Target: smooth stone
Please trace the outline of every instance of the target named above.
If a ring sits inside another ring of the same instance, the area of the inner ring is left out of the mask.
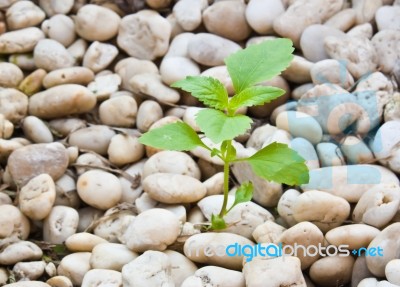
[[[351,280],[352,271],[355,259],[351,256],[346,256],[346,257],[335,255],[337,256],[330,256],[320,259],[313,264],[310,268],[310,278],[316,283],[321,286],[334,287],[338,286],[339,283],[344,285],[350,282]]]
[[[175,286],[181,286],[185,279],[189,277],[194,274],[198,269],[198,267],[181,253],[176,251],[170,250],[165,250],[167,251],[162,252],[168,256],[171,263],[171,275],[173,280],[175,284]]]
[[[301,193],[298,190],[294,189],[287,189],[282,195],[277,205],[277,209],[278,213],[285,223],[289,226],[293,226],[298,223],[294,218],[293,215],[294,212],[293,209],[298,197],[299,197]]]
[[[38,117],[32,116],[28,116],[23,120],[22,125],[22,130],[24,131],[24,135],[30,140],[35,143],[50,143],[54,141],[53,135],[52,133],[44,121],[40,120]]]
[[[52,287],[73,287],[73,284],[69,278],[65,276],[61,276],[60,275],[52,277],[45,282],[50,285]]]
[[[355,95],[349,93],[345,90],[338,86],[333,84],[323,84],[321,85],[316,85],[302,96],[298,102],[297,109],[299,111],[313,116],[321,126],[324,132],[333,136],[336,135],[342,134],[344,130],[354,123],[358,124],[358,120],[364,111],[362,107],[357,103],[357,99]],[[356,131],[360,133],[369,131],[369,125],[366,130],[360,128]]]
[[[92,268],[97,269],[105,269],[118,271],[122,270],[123,266],[127,264],[139,256],[138,254],[132,251],[123,244],[104,242],[106,243],[99,243],[92,249],[92,253],[90,259],[90,264]]]
[[[28,217],[33,220],[41,220],[48,216],[49,212],[50,213],[56,198],[56,188],[53,179],[47,174],[42,174],[33,178],[25,185],[21,188],[19,196],[19,206],[22,212]]]
[[[276,126],[281,129],[288,131],[292,136],[297,137],[301,137],[306,139],[310,141],[311,143],[316,144],[320,142],[322,138],[322,129],[318,122],[312,117],[307,114],[301,112],[289,111],[284,111],[279,114],[276,119]]]
[[[274,242],[276,244],[282,243],[283,248],[289,245],[295,248],[295,246],[304,246],[306,249],[310,246],[318,246],[323,245],[324,241],[324,237],[322,232],[320,230],[315,224],[308,222],[301,222],[284,231],[278,236]],[[305,254],[304,250],[296,254],[296,257],[300,259],[301,263],[301,269],[304,270],[311,266],[312,264],[320,258],[319,253],[313,256]]]
[[[148,10],[142,10],[134,14],[128,15],[122,18],[119,28],[117,39],[118,46],[130,56],[146,60],[153,60],[158,57],[164,56],[167,52],[171,33],[171,26],[169,22],[156,11]],[[138,31],[142,31],[142,27],[146,27],[146,34],[140,33]]]
[[[226,253],[227,246],[234,244],[254,246],[254,243],[248,239],[242,236],[236,234],[223,232],[220,233],[212,232],[197,234],[191,236],[185,241],[184,248],[184,255],[192,261],[198,263],[218,266],[235,270],[242,270],[242,262],[245,257],[243,254],[239,256],[228,256]]]
[[[387,29],[400,30],[400,20],[399,22],[400,14],[400,7],[398,6],[381,6],[376,12],[375,16],[375,20],[377,24],[378,30],[381,31]]]
[[[214,266],[207,266],[199,269],[191,276],[184,281],[181,287],[201,287],[206,286],[203,284],[210,284],[211,286],[230,287],[244,287],[245,285],[244,275],[240,272],[220,267]]]
[[[144,191],[148,193],[150,197],[159,202],[170,204],[196,202],[204,197],[207,192],[206,187],[198,180],[189,176],[185,175],[165,173],[156,173],[146,177],[142,183]]]
[[[30,74],[25,77],[20,84],[18,88],[19,90],[28,96],[30,96],[40,91],[42,88],[43,81],[47,73],[44,69],[37,69]]]
[[[400,59],[399,53],[400,49],[400,36],[397,30],[382,30],[374,35],[371,41],[373,46],[376,51],[378,59],[378,69],[384,73],[389,74],[395,70],[397,64]]]
[[[293,139],[290,143],[290,148],[297,152],[302,158],[306,160],[305,163],[307,166],[309,170],[320,168],[320,166],[317,154],[314,147],[312,143],[305,139],[300,137]]]
[[[128,96],[118,96],[120,97],[111,98],[101,103],[99,107],[99,115],[100,119],[103,124],[111,126],[124,127],[133,127],[136,121],[137,109],[137,104],[136,100],[132,97]]]
[[[223,192],[223,188],[224,176],[223,172],[218,172],[210,177],[202,183],[205,185],[205,186],[207,190],[206,196],[222,194]]]
[[[232,41],[219,36],[208,33],[198,33],[190,39],[188,46],[188,52],[190,57],[195,61],[200,64],[208,66],[215,66],[224,65],[224,59],[231,54],[242,49],[239,45]]]
[[[171,262],[167,254],[157,251],[145,251],[143,254],[130,262],[123,267],[122,272],[123,286],[128,287],[144,287],[153,286],[174,287],[175,285],[172,277],[171,270]]]
[[[202,22],[202,13],[204,9],[208,7],[208,1],[204,0],[183,0],[176,3],[173,8],[173,13],[179,26],[185,31],[192,31],[199,27]]]
[[[143,171],[144,163],[148,160],[145,158],[138,161],[127,167],[124,171],[129,175],[133,177],[133,179],[129,179],[125,176],[120,176],[119,178],[121,182],[122,188],[122,193],[121,202],[133,202],[140,196],[144,194],[142,186],[140,183],[143,177]]]
[[[101,73],[98,73],[93,82],[89,83],[88,88],[92,93],[96,96],[97,100],[101,101],[106,100],[110,98],[112,94],[118,92],[120,84],[122,83],[122,79],[121,78],[118,74],[106,73],[102,75]]]
[[[251,240],[252,238],[252,234],[256,227],[266,221],[273,221],[274,219],[273,215],[267,210],[253,202],[244,202],[236,205],[224,218],[225,221],[228,227],[223,230],[223,232],[229,232],[243,236]],[[223,195],[212,195],[214,196],[209,196],[201,200],[197,204],[208,221],[211,221],[212,215],[219,213],[223,200]],[[235,197],[232,195],[228,197],[228,206],[232,206]]]
[[[148,159],[144,165],[143,170],[143,179],[152,174],[159,173],[164,173],[177,174],[189,176],[194,178],[200,180],[201,175],[200,170],[196,162],[187,154],[183,152],[175,151],[161,151],[152,156]]]
[[[354,78],[358,79],[370,72],[374,72],[377,70],[378,62],[378,55],[376,50],[368,38],[351,38],[349,37],[340,39],[340,38],[332,36],[325,37],[324,46],[326,51],[329,56],[334,59],[339,60],[347,60],[347,68]]]
[[[25,261],[40,260],[43,254],[42,250],[35,244],[31,242],[27,241],[20,241],[15,243],[12,243],[4,248],[0,254],[0,264],[5,265],[13,265],[19,262]]]
[[[6,88],[0,90],[0,114],[2,114],[6,120],[8,120],[13,123],[18,123],[26,116],[28,109],[28,97],[16,89],[12,88]]]
[[[112,129],[107,126],[103,125],[92,125],[92,126],[80,129],[73,132],[69,135],[68,143],[71,145],[76,146],[80,149],[93,151],[101,155],[106,155],[111,140],[116,134]]]
[[[117,214],[121,209],[117,206],[110,209],[103,214],[103,218],[100,222],[94,229],[94,234],[101,237],[106,240],[112,243],[125,243],[124,235],[129,225],[134,221],[136,217],[129,212],[125,213]]]
[[[0,62],[0,85],[5,88],[14,88],[18,87],[18,86],[23,79],[24,77],[22,70],[16,65],[11,63],[2,62],[1,64]]]
[[[385,268],[388,263],[392,260],[397,258],[397,254],[399,254],[400,248],[400,238],[398,235],[400,231],[400,223],[396,222],[389,225],[378,234],[371,242],[367,248],[376,248],[380,247],[383,252],[383,256],[367,256],[366,259],[368,268],[375,276],[380,277],[385,277]]]
[[[338,29],[344,32],[350,29],[355,24],[356,20],[356,12],[355,10],[351,8],[347,8],[340,11],[336,14],[334,15],[325,22],[324,25],[327,26]]]
[[[365,192],[361,197],[354,209],[352,219],[356,222],[362,222],[375,227],[380,228],[385,226],[393,219],[397,212],[399,207],[400,201],[400,186],[393,184],[379,184]]]
[[[105,210],[110,208],[116,205],[120,200],[122,194],[122,190],[119,179],[111,173],[105,171],[93,169],[86,172],[79,177],[77,183],[77,191],[81,199],[90,206],[94,207],[101,210]]]
[[[281,235],[286,229],[286,228],[272,221],[267,221],[262,224],[258,225],[252,234],[253,237],[257,243],[272,243],[277,242],[278,239]]]
[[[170,57],[180,57],[189,58],[188,49],[188,45],[191,39],[195,34],[193,33],[187,32],[183,32],[183,33],[176,35],[172,40],[169,46],[169,47],[168,51],[164,57],[164,59]],[[174,7],[175,8],[180,3],[183,1],[179,1]]]
[[[180,97],[179,92],[167,86],[162,83],[162,79],[160,75],[152,73],[142,73],[144,74],[139,74],[132,77],[129,82],[132,90],[135,93],[142,93],[150,96],[156,99],[162,103],[173,104],[179,101]]]
[[[398,285],[400,284],[400,259],[393,259],[386,264],[385,269],[385,275],[389,282],[393,284]]]
[[[144,155],[145,150],[143,145],[139,141],[137,137],[121,134],[117,134],[111,138],[110,144],[108,148],[107,153],[109,157],[110,162],[118,166],[122,166],[136,162],[140,160]]]
[[[343,155],[341,150],[337,145],[333,143],[324,142],[322,143],[317,144],[316,149],[317,154],[322,167],[338,166],[345,165],[346,163]]]
[[[244,265],[243,272],[246,282],[246,286],[251,287],[265,286],[265,283],[268,282],[268,286],[274,287],[283,286],[292,286],[305,287],[307,286],[300,266],[301,265],[300,260],[296,257],[290,256],[286,256],[283,258],[271,258],[256,257],[250,262]]]
[[[62,244],[67,238],[76,233],[78,225],[79,219],[79,214],[73,207],[61,206],[54,206],[47,217],[44,219],[43,226],[43,239],[47,242],[55,244]]]
[[[91,268],[89,261],[91,254],[90,252],[76,252],[78,253],[73,253],[66,256],[62,259],[57,269],[58,275],[62,275],[68,277],[74,285],[82,286],[82,282],[85,275]]]
[[[366,38],[371,39],[373,34],[373,28],[371,24],[369,23],[363,23],[365,24],[360,24],[354,27],[350,30],[347,33],[347,37],[353,38]]]
[[[28,71],[32,71],[36,69],[37,68],[34,62],[34,60],[31,53],[26,53],[22,54],[13,54],[8,57],[8,61],[13,64],[17,65],[20,69]]]
[[[152,73],[157,74],[159,73],[158,68],[152,61],[146,60],[140,60],[132,57],[128,57],[121,60],[115,65],[114,70],[121,78],[122,82],[121,87],[126,90],[131,91],[132,89],[130,85],[129,81],[133,76],[144,73]]]
[[[63,205],[72,207],[77,208],[80,204],[80,199],[77,193],[76,188],[76,183],[75,178],[65,173],[62,177],[55,182],[56,188],[56,196],[55,205]]]
[[[55,70],[47,74],[43,79],[43,86],[46,88],[50,88],[58,85],[69,84],[75,84],[86,85],[93,81],[94,77],[94,73],[90,69],[83,67],[69,67],[71,68],[66,68]]]
[[[370,22],[373,20],[376,12],[382,5],[382,0],[371,1],[365,0],[352,0],[352,7],[356,12],[356,23],[359,24]]]
[[[328,231],[325,235],[326,241],[333,245],[338,246],[343,245],[347,245],[349,250],[359,249],[363,247],[367,248],[370,243],[380,232],[380,230],[372,226],[364,224],[351,224],[337,227]]]
[[[95,40],[88,48],[84,56],[82,65],[90,69],[94,72],[99,72],[107,68],[111,63],[115,59],[119,52],[116,46],[109,44],[99,42]]]
[[[349,165],[326,167],[310,171],[310,179],[309,183],[301,186],[303,190],[316,190],[324,191],[343,198],[352,203],[357,203],[363,194],[368,190],[376,185],[385,183],[399,185],[399,180],[396,175],[387,169],[378,165],[361,164],[357,165]]]
[[[0,54],[24,53],[28,52],[32,52],[40,40],[44,39],[45,35],[39,28],[35,27],[26,28],[14,31],[3,33],[5,34],[0,35]]]
[[[96,96],[84,86],[73,84],[66,84],[53,87],[44,91],[35,94],[29,98],[29,113],[42,119],[49,119],[58,118],[75,114],[85,113],[91,110],[96,104]],[[57,94],[57,98],[53,96]]]
[[[374,158],[374,157],[371,151],[365,143],[365,142],[358,138],[359,137],[352,136],[348,136],[344,138],[340,148],[344,155],[348,164],[361,164],[366,163],[373,162]]]
[[[397,132],[400,125],[400,121],[388,121],[379,128],[371,145],[371,149],[373,152],[376,158],[380,159],[381,163],[387,166],[393,171],[400,174],[400,159],[399,152],[400,150],[398,146],[400,138]]]
[[[68,155],[64,146],[59,143],[52,143],[48,144],[35,144],[22,147],[14,151],[10,156],[8,160],[8,169],[14,181],[19,185],[23,185],[34,177],[44,173],[48,174],[55,180],[61,177],[64,173],[68,166]]]
[[[289,66],[286,70],[282,72],[282,76],[287,80],[296,83],[300,84],[307,83],[311,81],[311,68],[312,68],[314,64],[303,57],[294,54],[294,58],[291,62]]]
[[[45,270],[46,263],[43,261],[34,261],[30,262],[19,262],[15,264],[12,270],[13,273],[16,274],[17,279],[30,281],[31,280],[35,280],[42,276]]]
[[[307,27],[313,24],[317,24],[325,21],[340,11],[343,5],[343,1],[329,1],[329,2],[318,0],[306,1],[308,0],[297,0],[291,4],[285,12],[275,19],[273,26],[275,32],[284,37],[290,38],[298,48],[300,43],[300,39],[303,32]]]
[[[92,252],[93,248],[98,245],[103,243],[107,243],[108,242],[104,239],[98,236],[86,232],[82,232],[80,233],[76,233],[70,236],[66,239],[65,244],[68,249],[69,250],[73,252]]]
[[[312,190],[302,193],[296,200],[293,207],[293,217],[297,222],[308,221],[313,222],[324,233],[332,229],[341,225],[350,215],[350,205],[346,200],[338,196],[333,195],[326,192],[316,190]]]
[[[198,65],[192,60],[185,57],[176,57],[170,56],[163,59],[160,66],[160,72],[162,81],[166,84],[170,85],[177,81],[185,79],[188,76],[196,76],[200,75],[200,69]]]
[[[44,31],[48,38],[55,40],[62,44],[66,47],[70,46],[76,39],[75,24],[73,20],[69,17],[65,15],[61,14],[56,14],[49,19],[44,21],[41,27],[43,31]]]
[[[246,19],[249,24],[253,30],[262,35],[271,34],[273,33],[273,21],[286,10],[281,0],[251,0],[248,4],[246,10]],[[263,12],[268,11],[268,14]]]
[[[87,41],[81,38],[79,38],[67,48],[67,50],[73,57],[75,61],[75,65],[76,64],[82,63],[81,62],[87,49],[88,45]]]
[[[81,287],[102,286],[107,285],[105,286],[112,287],[118,287],[122,286],[122,275],[120,272],[112,270],[96,269],[91,269],[85,274],[83,278]]]
[[[75,20],[76,31],[79,36],[86,40],[91,41],[104,41],[109,40],[117,35],[121,19],[119,15],[110,9],[103,7],[98,5],[86,4],[79,9],[76,15]],[[99,23],[108,23],[108,26],[99,25]]]
[[[127,247],[135,252],[143,252],[147,250],[157,250],[162,251],[166,249],[168,245],[170,245],[175,242],[179,235],[180,231],[180,226],[179,219],[170,211],[159,208],[153,208],[139,214],[135,219],[128,227],[124,235]]]
[[[19,238],[24,240],[28,238],[30,231],[30,223],[28,218],[21,212],[19,208],[15,206],[10,204],[5,204],[1,205],[0,214],[1,215],[0,220],[0,239],[13,238]]]
[[[67,14],[73,8],[74,2],[73,0],[67,0],[60,2],[56,2],[49,0],[39,0],[39,4],[41,8],[45,11],[47,16],[52,16],[56,14]]]
[[[150,126],[163,117],[163,111],[159,103],[155,101],[151,100],[146,100],[140,104],[137,114],[137,120],[136,125],[138,129],[142,132],[145,132],[149,130]]]
[[[251,34],[251,29],[249,25],[246,20],[245,13],[247,7],[245,3],[234,1],[236,0],[228,0],[226,1],[219,1],[214,3],[207,8],[203,11],[202,16],[203,23],[208,32],[225,38],[234,41],[240,41],[245,39]],[[230,15],[230,17],[225,17],[225,15]]]
[[[7,25],[10,30],[16,30],[24,28],[31,27],[35,26],[41,23],[44,19],[46,15],[41,9],[32,2],[28,1],[17,1],[7,9],[6,16]]]
[[[254,201],[264,207],[271,207],[276,206],[282,193],[282,185],[278,183],[266,180],[256,175],[252,169],[249,164],[242,162],[236,163],[232,166],[232,171],[235,176],[240,183],[250,180],[253,184],[254,190],[253,197]]]
[[[61,43],[51,39],[41,39],[37,44],[34,49],[33,54],[34,60],[36,67],[41,68],[47,71],[51,71],[63,68],[72,67],[74,63],[74,60],[72,56]]]
[[[324,25],[318,24],[313,24],[315,25],[308,26],[303,32],[300,39],[300,46],[302,50],[304,57],[308,60],[314,62],[318,62],[329,58],[329,57],[325,50],[324,45],[324,39],[329,36],[332,36],[340,38],[344,38],[346,35],[341,30]]]
[[[346,63],[337,60],[328,59],[317,62],[312,68],[310,72],[313,84],[317,85],[320,84],[335,84],[345,89],[350,89],[354,84],[354,80],[352,76],[348,71],[346,67]]]

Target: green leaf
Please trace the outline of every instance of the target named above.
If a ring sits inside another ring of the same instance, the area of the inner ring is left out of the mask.
[[[214,78],[210,77],[200,76],[189,76],[184,79],[176,82],[171,85],[171,87],[179,88],[190,93],[206,105],[210,107],[215,108],[220,110],[224,110],[228,105],[228,94],[226,90],[224,85],[218,80]]]
[[[245,106],[249,106],[247,107],[253,106],[262,105],[271,101],[279,97],[285,93],[285,91],[279,88],[268,86],[253,86],[248,88],[247,88],[241,92],[230,99],[229,104],[229,110],[235,111],[239,108]]]
[[[215,148],[214,147],[211,151],[211,157],[218,156],[220,154],[220,150],[219,150]]]
[[[188,124],[181,122],[177,122],[168,124],[158,128],[150,130],[139,138],[139,142],[145,145],[150,146],[161,149],[181,151],[188,151],[193,149],[199,146],[205,147],[205,146],[197,134]]]
[[[295,151],[289,148],[287,145],[275,142],[260,150],[252,156],[246,160],[248,161],[255,173],[259,176],[268,180],[291,185],[297,185],[304,184],[309,182],[309,172],[304,159]]]
[[[217,110],[205,109],[198,112],[196,118],[196,122],[202,132],[215,143],[219,143],[225,140],[230,140],[241,134],[245,133],[247,129],[249,129],[253,119],[243,115],[239,115],[229,116],[222,112]]]
[[[220,215],[216,215],[212,214],[211,221],[211,229],[216,230],[221,230],[226,228],[227,226],[224,219]]]
[[[227,161],[233,161],[236,159],[236,155],[237,153],[236,148],[232,145],[231,140],[226,140],[222,142],[221,147],[221,152]]]
[[[229,209],[228,212],[235,206],[240,203],[242,203],[247,202],[251,200],[253,195],[253,184],[250,182],[244,182],[236,191],[235,196],[235,200],[233,204]]]
[[[276,39],[274,40],[268,40],[258,44],[252,45],[231,55],[225,59],[225,62],[236,92],[238,94],[247,88],[262,81],[268,80],[279,74],[288,67],[293,58],[292,52],[294,51],[291,40],[287,39]]]

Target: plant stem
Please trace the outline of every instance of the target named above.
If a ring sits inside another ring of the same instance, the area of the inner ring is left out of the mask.
[[[221,208],[220,214],[220,217],[223,217],[227,212],[228,195],[229,189],[229,167],[230,161],[229,163],[228,155],[226,154],[223,159],[224,161],[224,195],[223,204]],[[227,147],[227,151],[229,151],[231,145],[231,141],[228,141]]]

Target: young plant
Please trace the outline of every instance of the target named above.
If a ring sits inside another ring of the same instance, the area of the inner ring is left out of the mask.
[[[233,207],[240,203],[250,201],[253,193],[252,183],[248,182],[243,183],[236,191],[235,200],[232,206],[227,207],[228,199],[230,165],[235,162],[244,161],[248,162],[255,173],[264,179],[290,185],[300,185],[309,181],[308,169],[304,159],[286,145],[275,142],[263,148],[250,157],[246,158],[237,158],[235,149],[232,143],[233,138],[245,133],[249,129],[252,122],[252,118],[236,113],[240,108],[261,105],[269,102],[284,94],[284,90],[272,86],[255,85],[279,74],[288,67],[293,57],[292,53],[294,49],[290,40],[286,39],[277,39],[250,46],[231,55],[224,60],[234,87],[235,95],[229,98],[227,90],[220,81],[212,77],[196,76],[189,76],[171,85],[172,87],[179,88],[190,93],[208,107],[198,112],[195,119],[200,131],[221,148],[212,148],[203,143],[198,134],[187,124],[183,122],[172,123],[149,131],[140,137],[140,143],[164,150],[189,151],[199,147],[207,149],[212,155],[220,158],[224,164],[224,200],[219,214],[212,214],[211,228],[215,230],[227,228],[224,217]]]

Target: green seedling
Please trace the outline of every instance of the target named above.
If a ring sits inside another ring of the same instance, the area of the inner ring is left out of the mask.
[[[229,176],[231,163],[246,161],[257,175],[267,180],[290,185],[299,185],[309,182],[309,172],[304,159],[286,145],[275,142],[263,148],[250,157],[244,158],[237,158],[236,151],[232,141],[236,137],[243,134],[251,127],[252,119],[248,116],[236,113],[240,108],[261,105],[269,102],[283,95],[285,91],[276,87],[256,85],[278,75],[288,67],[293,58],[294,47],[289,39],[277,39],[250,46],[231,55],[224,60],[234,87],[235,95],[230,98],[224,85],[218,80],[212,77],[196,76],[189,76],[182,80],[175,82],[171,86],[189,92],[207,107],[197,113],[195,120],[201,132],[220,148],[211,148],[201,141],[200,135],[184,122],[178,122],[166,125],[149,131],[140,137],[140,143],[163,150],[189,151],[199,147],[208,150],[212,156],[220,158],[224,164],[224,200],[219,214],[212,214],[211,229],[220,230],[227,227],[224,216],[238,204],[252,200],[253,186],[251,182],[244,182],[236,191],[234,204],[228,208]]]

